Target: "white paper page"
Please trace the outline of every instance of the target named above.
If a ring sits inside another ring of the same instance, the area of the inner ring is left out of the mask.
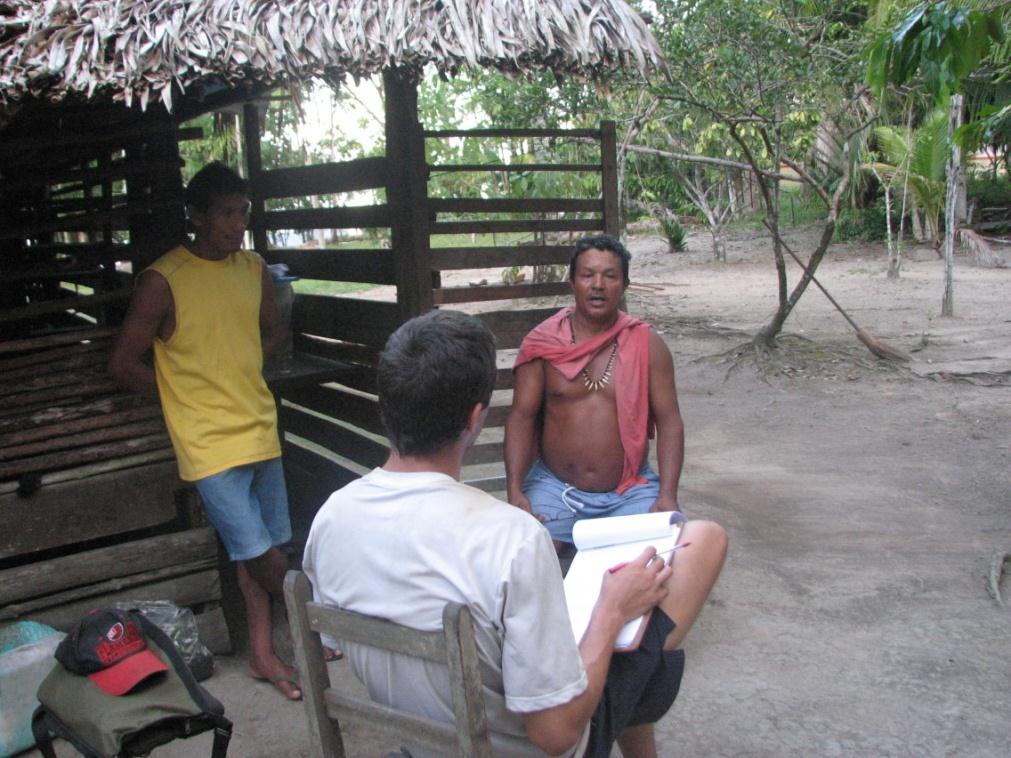
[[[671,531],[671,520],[680,521],[684,518],[677,512],[650,513],[580,520],[576,522],[573,528],[573,541],[579,551],[588,549],[667,536]]]
[[[564,581],[567,606],[575,638],[578,643],[582,638],[597,600],[604,575],[611,567],[638,557],[646,547],[654,546],[658,553],[675,547],[681,527],[667,525],[665,535],[619,544],[579,551],[573,559]],[[628,623],[619,634],[615,647],[626,647],[635,636],[640,620],[636,619]],[[586,522],[577,522],[577,527]],[[668,561],[670,556],[662,556]],[[666,514],[648,514],[653,515],[670,515]]]

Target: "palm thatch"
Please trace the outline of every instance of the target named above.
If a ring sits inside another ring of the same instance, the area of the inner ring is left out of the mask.
[[[446,75],[465,67],[492,67],[515,74],[547,69],[560,74],[597,78],[617,68],[631,68],[647,75],[664,67],[662,54],[643,20],[621,0],[287,0],[278,3],[261,0],[0,0],[0,113],[27,99],[64,100],[99,97],[131,105],[160,99],[171,112],[174,98],[199,95],[202,90],[252,83],[270,86],[289,85],[318,77],[337,85],[347,77],[364,78],[394,66],[416,71],[430,65]]]

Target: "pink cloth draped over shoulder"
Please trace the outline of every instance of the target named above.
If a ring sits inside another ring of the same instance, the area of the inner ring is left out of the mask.
[[[652,434],[648,395],[649,362],[648,345],[650,325],[621,311],[614,326],[605,332],[577,344],[571,344],[572,332],[568,320],[575,308],[569,306],[543,321],[524,338],[513,368],[538,359],[546,360],[569,381],[574,380],[601,348],[617,339],[618,344],[614,374],[615,393],[619,434],[624,451],[622,479],[615,491],[620,494],[635,485],[647,481],[638,474],[646,453],[647,436]]]

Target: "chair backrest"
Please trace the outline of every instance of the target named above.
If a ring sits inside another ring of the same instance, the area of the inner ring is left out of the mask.
[[[443,613],[443,630],[435,632],[419,631],[384,620],[313,602],[311,584],[303,572],[289,570],[284,583],[285,597],[297,666],[301,674],[301,686],[315,756],[344,758],[346,754],[341,735],[341,727],[359,724],[379,733],[446,755],[491,757],[491,749],[471,615],[466,606],[448,602]],[[341,641],[356,643],[448,665],[456,725],[425,718],[343,693],[330,685],[320,632]]]

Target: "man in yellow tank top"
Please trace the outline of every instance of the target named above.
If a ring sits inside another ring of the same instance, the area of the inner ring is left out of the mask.
[[[277,547],[292,538],[274,400],[262,376],[263,359],[279,347],[282,337],[270,274],[258,254],[241,249],[250,206],[246,181],[217,161],[198,172],[186,188],[187,214],[194,232],[193,240],[170,251],[139,275],[131,304],[109,362],[109,373],[126,387],[159,396],[182,479],[194,482],[204,502],[208,516],[237,566],[238,581],[247,610],[251,675],[272,683],[290,700],[302,697],[291,670],[273,651],[271,635],[271,595],[280,597],[287,560]],[[144,360],[148,350],[154,350],[153,366]]]

